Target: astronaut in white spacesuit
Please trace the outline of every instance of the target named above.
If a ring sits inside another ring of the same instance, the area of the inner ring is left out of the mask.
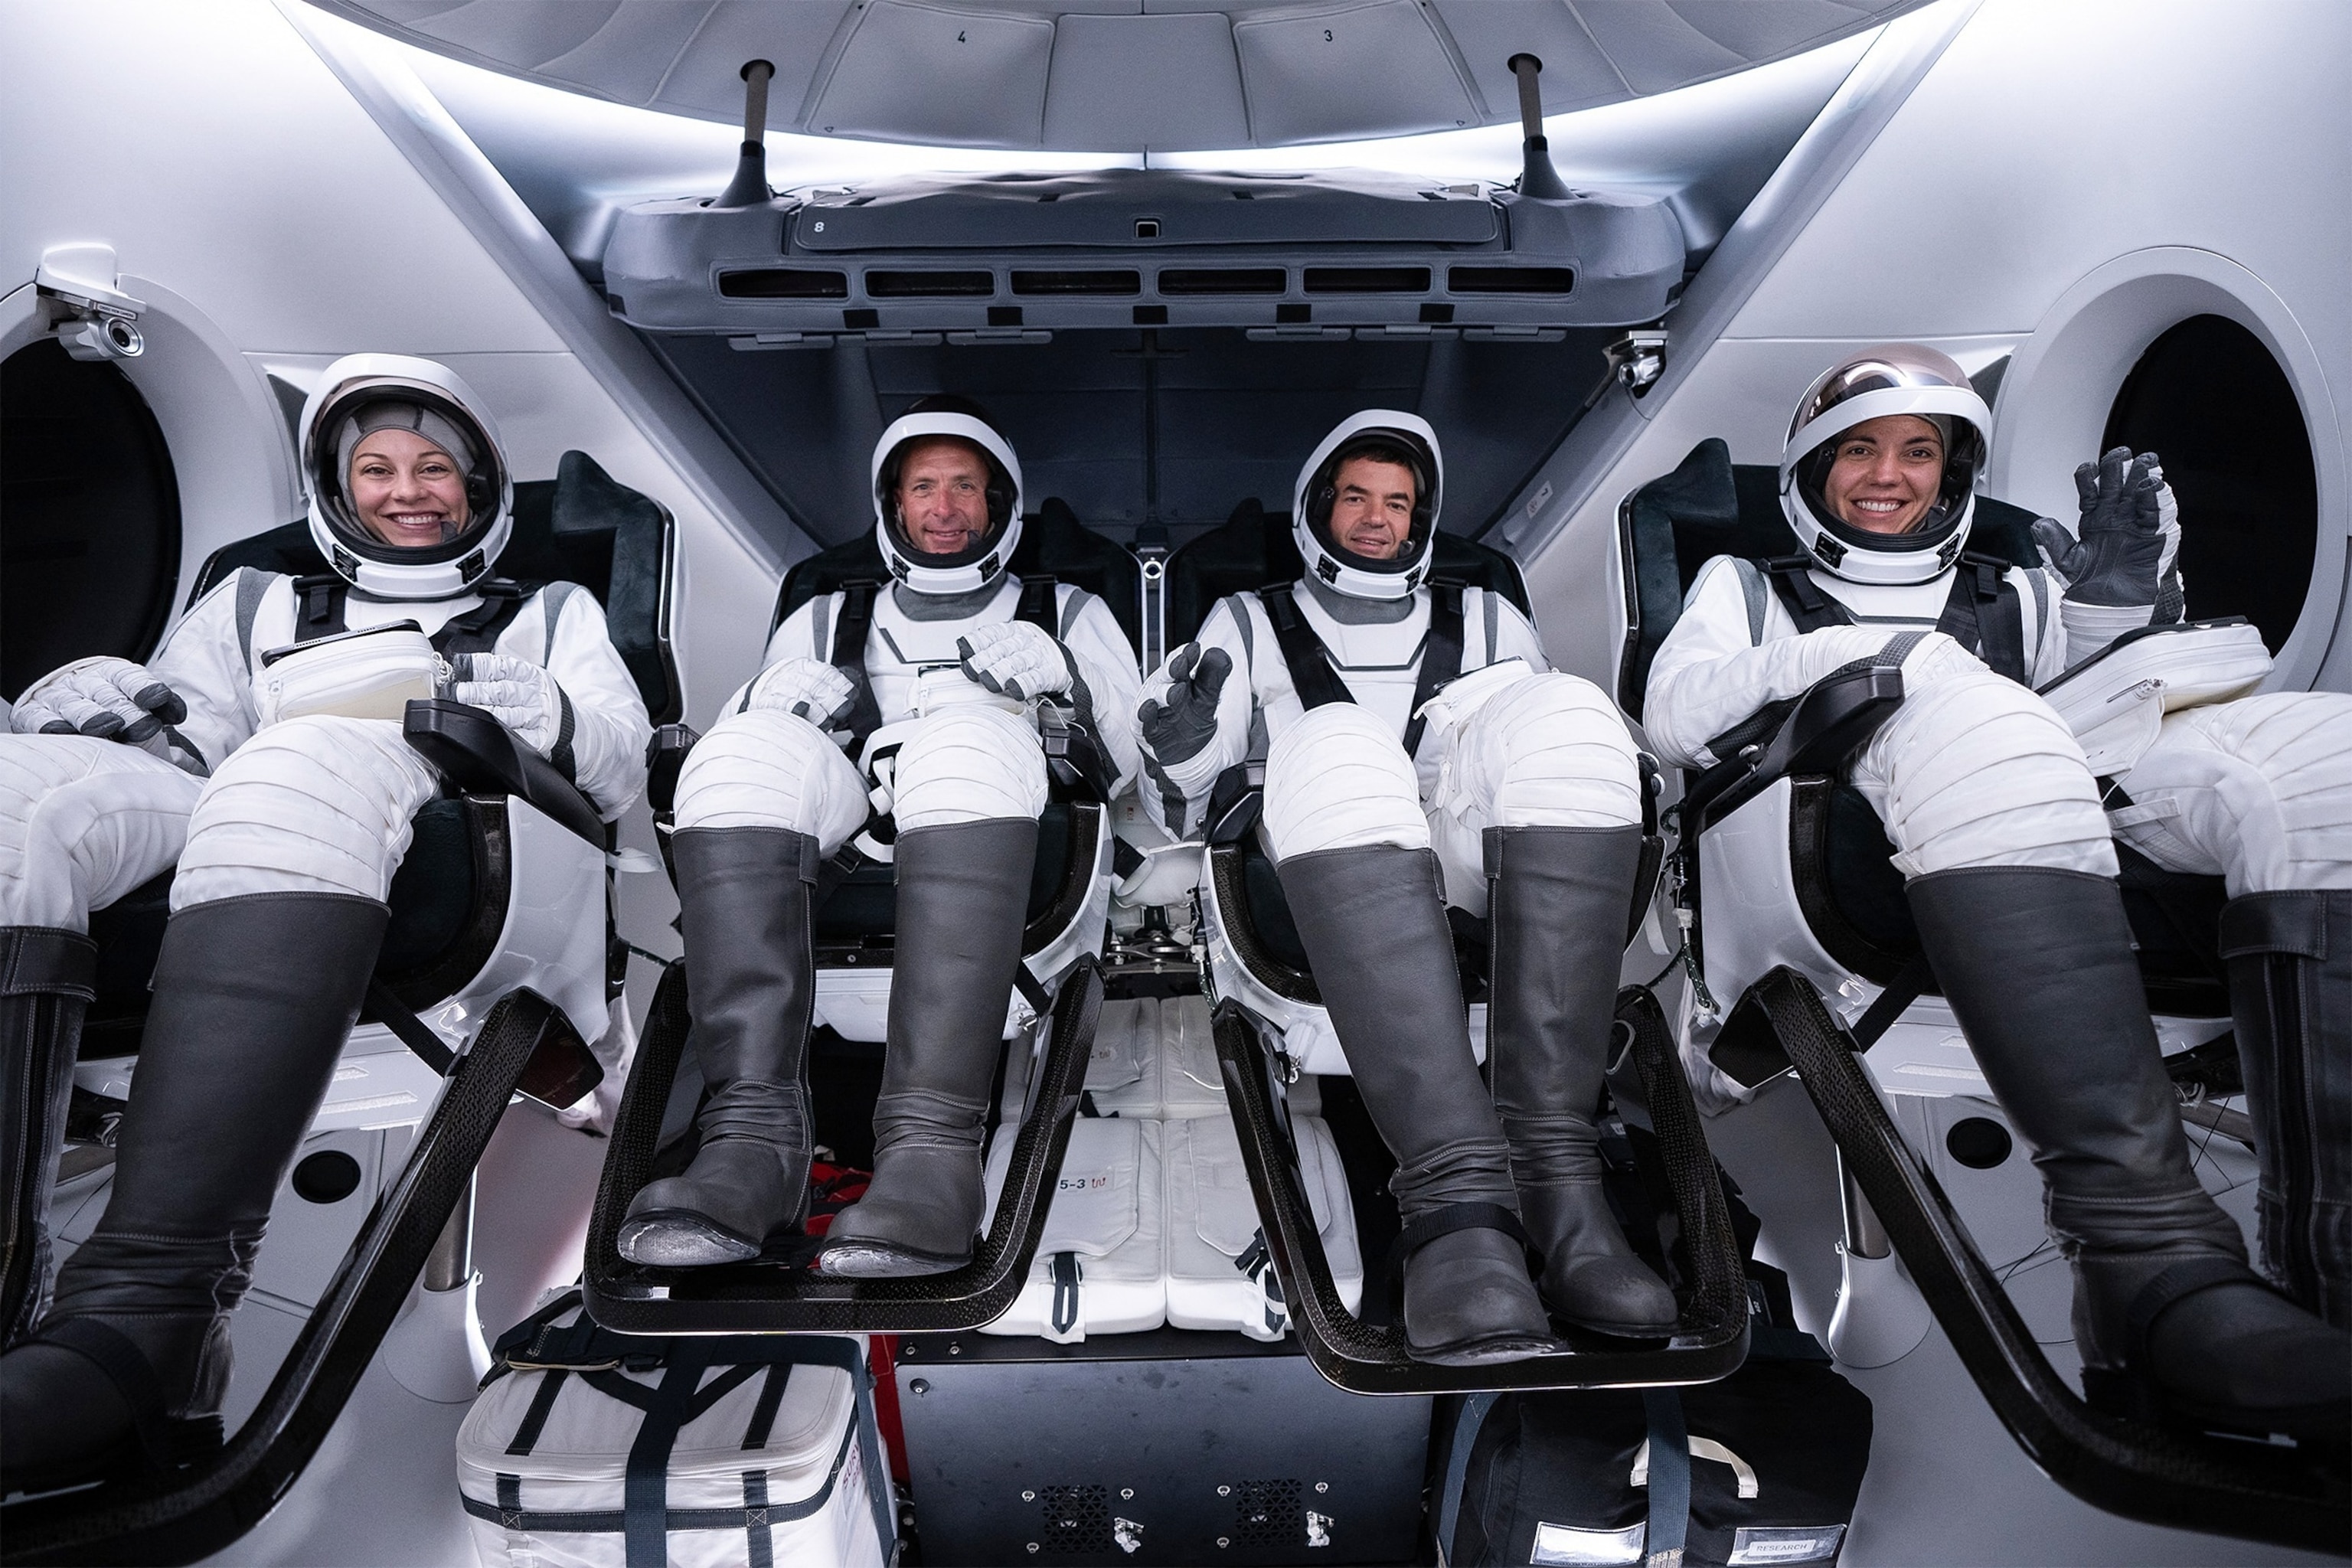
[[[609,820],[641,790],[649,718],[592,594],[559,582],[530,591],[489,575],[512,527],[510,475],[487,409],[455,374],[432,361],[371,353],[330,366],[303,412],[301,451],[312,537],[336,574],[300,579],[245,568],[195,604],[144,666],[112,658],[83,658],[37,681],[16,699],[0,749],[0,899],[9,1053],[39,1074],[46,1150],[19,1150],[47,1195],[79,1024],[95,973],[89,913],[177,865],[137,1072],[121,1128],[111,1199],[98,1229],[62,1266],[50,1310],[0,1359],[0,1433],[7,1487],[58,1485],[140,1457],[157,1462],[216,1443],[229,1363],[228,1319],[248,1285],[271,1204],[357,1016],[386,925],[388,886],[410,843],[412,816],[441,790],[439,776],[404,741],[398,720],[335,713],[351,649],[371,641],[449,666],[448,696],[485,710],[573,779]],[[326,646],[326,666],[271,652],[405,621],[420,627]]]
[[[1411,1353],[1444,1364],[1516,1359],[1549,1348],[1546,1305],[1572,1322],[1625,1335],[1664,1333],[1677,1317],[1673,1294],[1631,1253],[1601,1193],[1594,1121],[1643,832],[1638,753],[1613,706],[1590,682],[1549,669],[1532,626],[1496,593],[1429,580],[1443,476],[1435,432],[1412,414],[1370,409],[1340,423],[1306,461],[1293,501],[1294,537],[1308,569],[1299,584],[1224,600],[1145,687],[1143,802],[1175,836],[1195,832],[1221,773],[1255,756],[1265,762],[1262,832],[1359,1090],[1400,1166],[1391,1185],[1405,1220],[1404,1313]],[[1488,914],[1494,951],[1488,1031],[1491,1099],[1474,1065],[1444,906]],[[1544,1258],[1540,1300],[1527,1273],[1522,1235]]]
[[[944,1272],[969,1261],[983,1211],[981,1130],[1014,982],[1048,774],[1036,705],[1054,702],[1098,741],[1106,800],[1135,777],[1136,659],[1108,605],[1069,584],[1033,595],[1007,570],[1023,531],[1021,471],[1013,449],[974,405],[944,396],[923,401],[885,430],[872,456],[877,542],[893,580],[879,591],[821,594],[790,616],[770,637],[761,668],[688,754],[678,781],[672,846],[696,1046],[709,1091],[697,1118],[701,1145],[686,1173],[649,1184],[629,1205],[617,1245],[639,1264],[689,1268],[747,1258],[803,1220],[811,1151],[806,1055],[813,997],[812,890],[820,868],[866,829],[878,804],[895,819],[896,928],[884,1079],[875,1114],[876,1171],[864,1199],[833,1220],[818,1267],[828,1274],[875,1279]]]
[[[1798,406],[1780,463],[1783,504],[1806,558],[1760,566],[1725,556],[1704,566],[1651,671],[1644,711],[1649,741],[1682,766],[1706,767],[1766,730],[1783,705],[1833,672],[1861,662],[1901,668],[1906,700],[1853,760],[1849,779],[1882,817],[1929,959],[1987,1079],[2042,1171],[2049,1224],[2075,1270],[2074,1323],[2089,1394],[2111,1407],[2146,1409],[2153,1400],[2187,1415],[2342,1436],[2346,1390],[2311,1376],[2314,1366],[2346,1364],[2347,1342],[2249,1269],[2239,1229],[2199,1185],[2156,1042],[2116,884],[2116,837],[2169,870],[2224,875],[2232,896],[2222,938],[2279,898],[2305,911],[2312,943],[2333,915],[2338,976],[2352,931],[2352,699],[2328,692],[2257,696],[2169,713],[2139,756],[2115,759],[2111,817],[2076,735],[2033,688],[2077,666],[2126,631],[2180,617],[2177,515],[2154,458],[2117,450],[2077,472],[2083,510],[2077,535],[2045,519],[2035,531],[2047,567],[2005,567],[1964,554],[1991,418],[1958,366],[1934,350],[1895,344],[1856,353],[1819,377]],[[2296,964],[2310,995],[2326,946],[2269,946]],[[2343,1054],[2341,980],[2325,1005]]]

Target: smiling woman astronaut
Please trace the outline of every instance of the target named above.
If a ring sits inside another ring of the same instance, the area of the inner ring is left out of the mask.
[[[45,1092],[63,1101],[95,958],[88,916],[175,865],[171,909],[105,1218],[58,1272],[54,1307],[0,1359],[0,1465],[7,1489],[68,1485],[141,1457],[185,1458],[217,1442],[229,1369],[228,1320],[248,1286],[272,1202],[356,1016],[386,927],[388,885],[409,847],[411,816],[442,789],[439,775],[405,742],[397,716],[359,716],[349,694],[350,648],[380,641],[360,658],[400,666],[429,693],[446,660],[449,696],[484,710],[576,782],[609,821],[641,791],[649,718],[592,595],[562,583],[522,593],[489,574],[512,529],[509,469],[486,407],[456,375],[429,360],[355,354],[331,365],[302,416],[312,539],[338,575],[324,583],[244,569],[195,605],[145,667],[120,658],[83,658],[36,682],[17,700],[0,747],[0,922],[11,986],[2,1004],[10,1058],[34,1062]],[[327,660],[272,657],[349,631],[368,636],[316,648]],[[58,1151],[21,1152],[45,1193]]]

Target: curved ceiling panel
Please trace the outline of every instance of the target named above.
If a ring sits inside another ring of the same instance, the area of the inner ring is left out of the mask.
[[[1927,3],[1923,0],[310,0],[322,8],[436,53],[609,101],[725,122],[740,117],[742,63],[761,57],[774,63],[770,130],[927,144],[1118,153],[1272,147],[1511,122],[1517,112],[1508,58],[1524,51],[1543,59],[1543,109],[1551,115],[1659,93],[1811,49]]]

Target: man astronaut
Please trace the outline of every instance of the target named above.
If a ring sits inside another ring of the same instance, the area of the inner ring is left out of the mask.
[[[1131,649],[1108,605],[1067,584],[1024,610],[1024,584],[1007,570],[1023,531],[1021,471],[1013,449],[974,405],[944,396],[924,400],[886,429],[872,454],[877,541],[893,582],[859,607],[842,591],[814,597],[776,628],[759,672],[688,754],[678,781],[672,843],[696,1047],[709,1090],[697,1117],[701,1144],[685,1173],[649,1184],[630,1205],[617,1242],[624,1256],[648,1266],[693,1267],[749,1258],[804,1217],[811,1146],[805,1052],[813,1002],[812,889],[820,868],[867,826],[878,801],[895,820],[896,934],[883,1084],[875,1112],[876,1171],[864,1199],[834,1219],[817,1266],[830,1275],[871,1279],[941,1273],[968,1262],[983,1214],[981,1131],[1014,983],[1048,770],[1034,705],[1053,700],[1098,737],[1115,795],[1137,773],[1132,718],[1139,682]],[[858,748],[877,776],[871,782],[844,747]]]
[[[1436,434],[1417,416],[1376,408],[1348,417],[1321,442],[1301,470],[1294,497],[1293,532],[1308,571],[1297,584],[1224,600],[1148,684],[1141,714],[1147,807],[1178,837],[1196,829],[1221,773],[1255,756],[1265,762],[1262,832],[1359,1090],[1400,1165],[1391,1184],[1405,1222],[1404,1317],[1412,1354],[1447,1365],[1517,1359],[1551,1348],[1546,1304],[1566,1320],[1605,1331],[1640,1336],[1668,1332],[1677,1315],[1672,1292],[1631,1253],[1601,1191],[1594,1120],[1643,831],[1637,752],[1608,699],[1581,679],[1549,670],[1533,627],[1496,594],[1428,583],[1443,479]],[[1490,914],[1494,957],[1488,1028],[1491,1099],[1474,1064],[1444,910],[1447,900]],[[1522,1236],[1544,1256],[1541,1298],[1528,1278]]]
[[[591,595],[565,583],[522,594],[488,575],[512,528],[509,468],[487,409],[454,374],[429,360],[362,353],[331,365],[303,410],[301,448],[312,538],[338,576],[300,580],[246,568],[195,603],[145,667],[111,657],[81,659],[33,683],[13,706],[13,733],[0,737],[0,898],[9,1060],[33,1063],[47,1149],[19,1151],[39,1184],[30,1213],[44,1213],[81,1016],[95,969],[89,913],[177,865],[150,1009],[103,1221],[59,1270],[52,1309],[0,1359],[0,1436],[6,1489],[68,1484],[141,1456],[162,1462],[215,1445],[229,1369],[228,1318],[247,1289],[273,1197],[324,1092],[375,963],[392,876],[409,847],[411,817],[441,786],[393,720],[307,710],[271,652],[339,633],[415,622],[453,669],[448,695],[485,710],[572,776],[609,820],[642,788],[649,718]]]
[[[2352,700],[2335,694],[2273,694],[2178,711],[2115,780],[2134,807],[2109,818],[2077,738],[2033,688],[2077,666],[2125,631],[2180,617],[2177,515],[2154,458],[2118,449],[2076,473],[2083,511],[2077,535],[2045,519],[2035,529],[2045,569],[1984,568],[1963,555],[1991,418],[1958,366],[1935,350],[1893,344],[1852,354],[1819,377],[1798,405],[1780,463],[1782,503],[1807,560],[1766,572],[1727,556],[1704,566],[1649,678],[1644,724],[1659,753],[1684,766],[1706,767],[1760,733],[1759,716],[1858,661],[1901,668],[1906,700],[1853,759],[1850,777],[1884,822],[1928,957],[1987,1079],[2043,1173],[2049,1224],[2075,1269],[2074,1324],[2089,1396],[2108,1406],[2342,1437],[2347,1408],[2342,1378],[2314,1380],[2314,1367],[2345,1367],[2347,1342],[2256,1278],[2237,1229],[2198,1184],[2152,1028],[2118,890],[2111,830],[2164,868],[2227,877],[2223,938],[2293,968],[2268,985],[2301,985],[2344,1068],[2343,942],[2352,934]],[[2246,1023],[2266,998],[2233,974],[2243,1045],[2264,1038]],[[2328,925],[2338,940],[2332,987],[2319,968]]]

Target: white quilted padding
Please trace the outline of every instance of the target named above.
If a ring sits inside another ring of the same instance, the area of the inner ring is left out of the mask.
[[[1161,1124],[1154,1121],[1123,1118],[1078,1118],[1073,1124],[1044,1233],[1027,1280],[1010,1310],[981,1331],[1006,1335],[1035,1335],[1060,1342],[1081,1342],[1088,1333],[1134,1332],[1158,1327],[1166,1320],[1166,1293],[1162,1272]],[[992,1209],[1002,1192],[1010,1167],[1013,1139],[1000,1134],[988,1163],[986,1181]],[[1075,1259],[1077,1278],[1075,1301],[1056,1302],[1055,1258],[1065,1253]]]
[[[1233,1121],[1220,1115],[1165,1123],[1164,1162],[1167,1224],[1167,1319],[1178,1328],[1240,1332],[1259,1340],[1277,1339],[1288,1325],[1287,1307],[1268,1288],[1269,1270],[1244,1268],[1260,1234],[1260,1222]],[[1296,1116],[1292,1121],[1303,1180],[1337,1290],[1351,1312],[1360,1300],[1364,1275],[1343,1167],[1328,1126],[1318,1117]]]

